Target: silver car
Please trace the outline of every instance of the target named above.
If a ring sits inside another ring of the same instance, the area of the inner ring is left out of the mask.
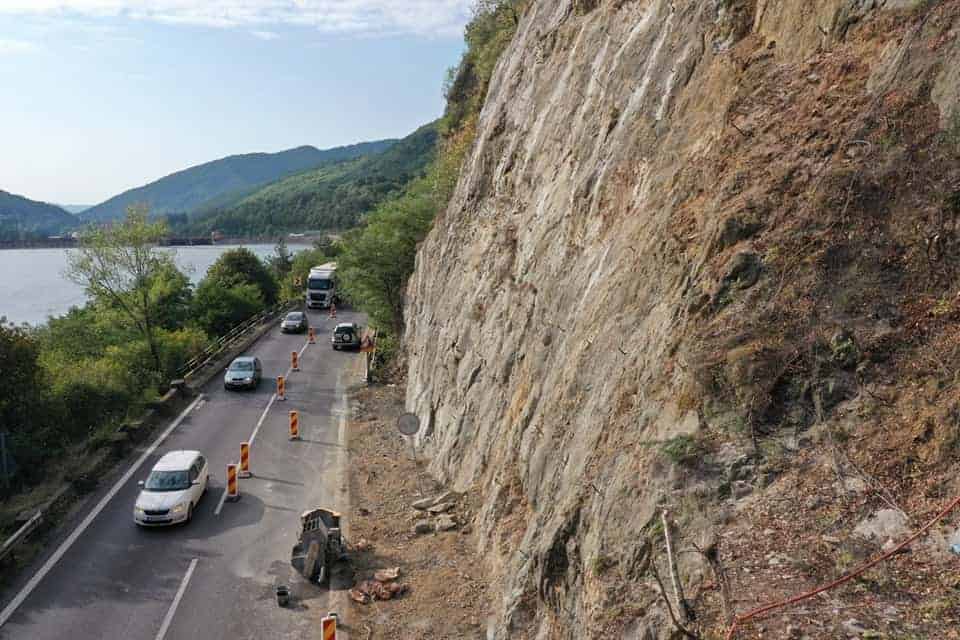
[[[246,356],[235,358],[224,374],[224,386],[226,390],[241,389],[253,389],[257,387],[262,377],[262,366],[259,358]]]

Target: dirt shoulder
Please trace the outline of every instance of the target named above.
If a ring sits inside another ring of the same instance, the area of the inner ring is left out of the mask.
[[[396,430],[396,419],[403,411],[403,385],[378,385],[359,390],[353,397],[355,411],[349,425],[350,479],[351,505],[349,514],[351,554],[355,585],[350,595],[346,620],[354,640],[401,638],[484,638],[489,588],[480,572],[471,522],[476,511],[471,495],[449,495],[440,505],[452,505],[444,514],[434,514],[412,508],[415,501],[447,493],[445,488],[434,483],[425,470],[426,461],[420,458],[415,465],[409,445]],[[447,516],[457,525],[454,530],[417,534],[413,531],[419,521],[429,521],[435,528]],[[374,578],[377,571],[399,568],[399,578],[377,583]],[[390,600],[362,596],[364,592],[390,596]],[[361,598],[370,600],[365,605],[356,601]]]

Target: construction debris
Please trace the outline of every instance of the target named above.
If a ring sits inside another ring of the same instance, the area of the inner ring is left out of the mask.
[[[368,604],[373,601],[383,601],[390,600],[405,594],[408,590],[408,586],[394,582],[385,584],[376,580],[369,580],[363,582],[356,587],[349,590],[349,597],[354,601],[360,604]]]
[[[397,579],[400,574],[400,567],[395,567],[390,569],[382,569],[375,572],[374,577],[375,580],[382,583],[386,583]]]

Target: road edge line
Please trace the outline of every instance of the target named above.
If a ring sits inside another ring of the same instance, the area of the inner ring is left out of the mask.
[[[4,626],[31,593],[54,567],[112,499],[170,434],[180,425],[187,416],[205,396],[201,393],[174,421],[154,442],[114,485],[110,490],[47,560],[10,602],[0,613],[0,629]]]

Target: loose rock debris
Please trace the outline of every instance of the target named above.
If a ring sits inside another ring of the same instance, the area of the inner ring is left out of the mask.
[[[400,567],[395,567],[393,568],[379,570],[375,572],[374,579],[379,582],[386,583],[397,579],[400,574]]]
[[[380,582],[376,580],[362,581],[362,583],[349,591],[349,597],[354,601],[361,604],[368,604],[375,600],[387,601],[405,594],[408,590],[408,586],[394,582],[386,583]]]
[[[349,424],[351,459],[351,540],[351,559],[356,578],[347,595],[351,605],[347,615],[351,625],[367,631],[360,640],[483,640],[486,636],[486,621],[489,609],[489,594],[481,559],[475,555],[476,542],[470,525],[476,512],[477,494],[452,492],[430,478],[422,458],[416,462],[410,457],[408,445],[396,436],[396,417],[404,411],[404,389],[372,386],[357,393],[357,413]],[[375,580],[384,569],[398,568],[398,578],[384,582]],[[414,533],[413,526],[421,519],[433,527],[428,535]],[[444,514],[430,514],[428,508],[451,502],[453,507]],[[435,533],[452,522],[457,531]]]

